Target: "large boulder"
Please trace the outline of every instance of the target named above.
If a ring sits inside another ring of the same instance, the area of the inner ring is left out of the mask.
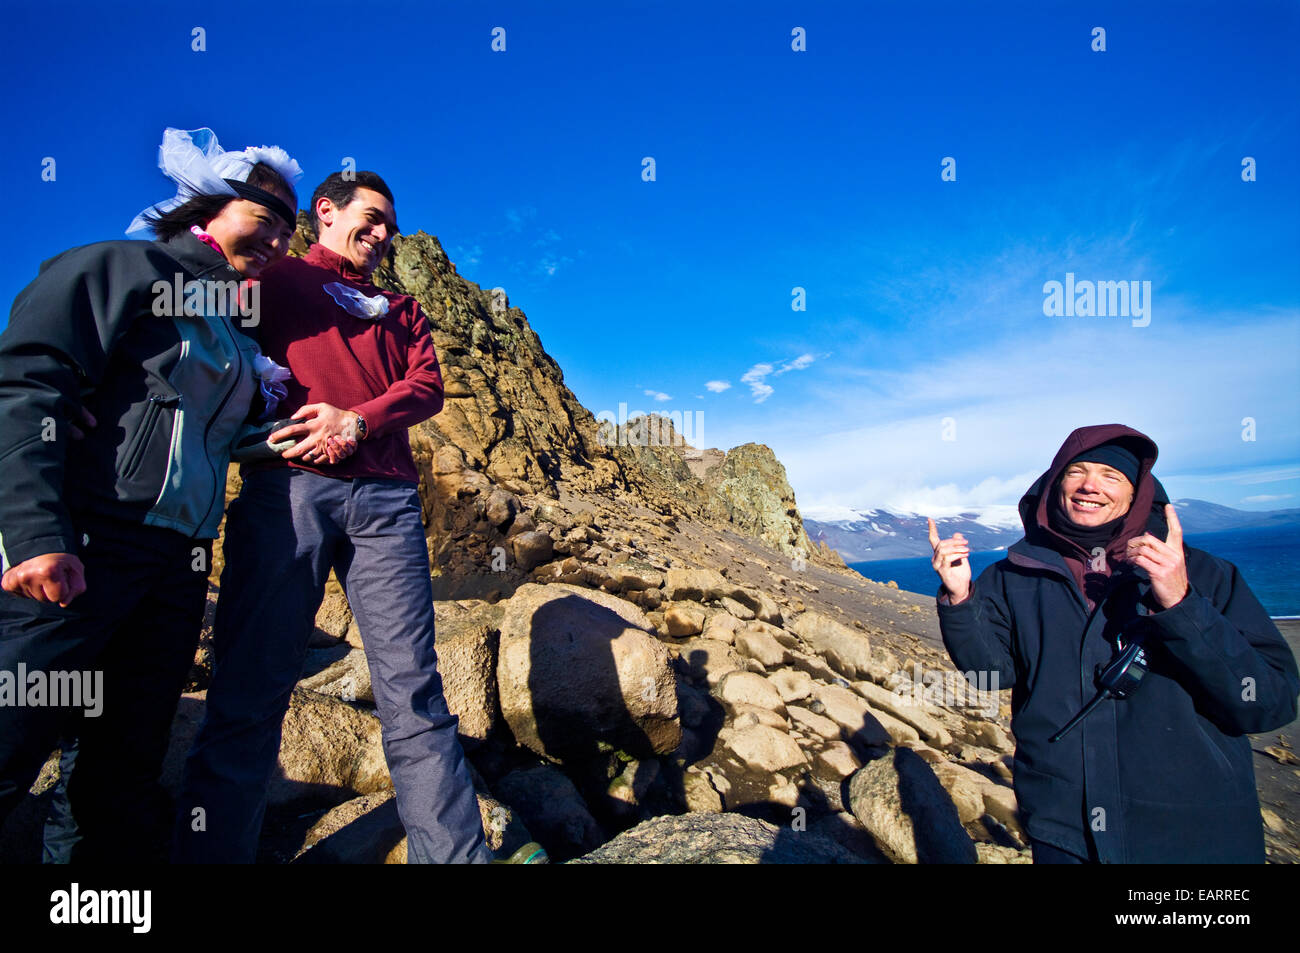
[[[380,721],[374,714],[333,698],[303,689],[295,689],[283,725],[278,769],[269,784],[268,800],[271,805],[281,805],[305,800],[340,802],[353,796],[386,790],[392,786],[383,752]]]
[[[767,668],[783,665],[787,658],[787,650],[771,635],[758,629],[744,628],[736,634],[734,642],[737,651],[743,656],[754,659]]]
[[[663,587],[665,598],[672,600],[684,600],[702,603],[717,600],[734,592],[737,587],[720,574],[717,570],[705,569],[669,568],[666,573]]]
[[[667,646],[654,637],[649,621],[639,608],[616,596],[565,584],[525,584],[504,604],[496,675],[502,713],[518,742],[553,761],[592,756],[602,741],[635,755],[670,754],[681,740],[674,675]]]
[[[291,862],[297,864],[394,864],[407,862],[406,833],[397,812],[393,790],[388,790],[351,799],[325,813],[306,833],[302,846]]]
[[[730,672],[744,670],[744,661],[727,643],[711,638],[690,638],[678,645],[679,656],[683,663],[687,675],[694,679],[704,679],[710,687],[716,685]]]
[[[621,834],[600,848],[572,862],[587,864],[756,864],[760,863],[793,864],[829,863],[850,864],[865,862],[860,857],[826,837],[816,833],[777,826],[758,819],[731,813],[691,813],[678,816],[664,816],[647,821]]]
[[[849,779],[849,807],[883,852],[899,863],[977,863],[976,849],[963,827],[956,807],[931,768],[919,755],[907,748],[900,747],[862,767]]]
[[[375,704],[368,663],[363,649],[349,649],[347,654],[320,670],[299,680],[298,687],[340,699],[346,702],[360,702],[371,706]]]
[[[755,673],[735,671],[727,674],[719,681],[716,691],[720,699],[733,705],[753,705],[785,715],[785,706],[777,690],[769,679]]]

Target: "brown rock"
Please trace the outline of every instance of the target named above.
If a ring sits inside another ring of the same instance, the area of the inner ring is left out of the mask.
[[[559,759],[593,754],[600,740],[636,755],[672,752],[681,740],[681,729],[677,715],[675,682],[667,647],[647,632],[649,622],[639,608],[615,596],[560,584],[524,584],[503,606],[497,680],[502,712],[517,740],[537,753]]]
[[[744,660],[727,645],[714,639],[697,638],[688,640],[679,646],[680,658],[686,663],[689,674],[694,678],[705,678],[710,686],[716,685],[728,672],[743,670]]]
[[[872,661],[868,638],[828,616],[816,611],[808,611],[797,617],[789,627],[807,643],[822,657],[831,668],[849,680],[869,677]]]
[[[509,540],[517,564],[521,570],[527,572],[551,559],[553,555],[553,541],[549,535],[535,530],[518,534]]]
[[[784,664],[788,652],[770,635],[764,632],[745,628],[737,633],[735,640],[736,649],[743,656],[757,660],[768,668]]]
[[[774,728],[763,725],[758,725],[733,733],[727,740],[727,746],[752,770],[771,772],[807,764],[807,759],[792,738],[786,733]]]
[[[279,805],[305,800],[338,802],[354,795],[367,794],[392,788],[382,747],[380,722],[375,715],[329,697],[295,688],[283,725],[278,771],[268,787],[269,804]]]
[[[703,631],[705,620],[705,612],[697,606],[687,603],[674,603],[668,605],[664,610],[665,633],[670,636],[678,638],[696,635]]]
[[[899,863],[976,863],[977,855],[974,845],[964,830],[952,801],[928,765],[913,752],[905,748],[895,748],[890,754],[869,763],[853,775],[849,782],[849,796],[852,812],[866,828],[882,851]]]
[[[785,705],[776,689],[768,679],[755,673],[735,671],[725,674],[718,683],[717,694],[723,700],[732,704],[748,704],[785,714]]]

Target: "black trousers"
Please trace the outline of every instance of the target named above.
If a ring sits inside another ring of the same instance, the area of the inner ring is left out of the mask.
[[[0,824],[27,793],[52,750],[62,745],[66,751],[58,795],[46,827],[46,861],[152,861],[166,858],[171,821],[170,803],[158,783],[173,717],[198,643],[211,560],[211,541],[190,538],[174,531],[85,514],[75,517],[82,538],[87,590],[66,607],[0,592],[0,679],[8,672],[12,687],[21,671],[26,677],[24,704],[0,703]],[[61,679],[67,685],[78,678],[84,687],[99,684],[94,712],[84,694],[76,706],[48,689]],[[32,692],[33,672],[43,673],[47,690],[44,698]]]

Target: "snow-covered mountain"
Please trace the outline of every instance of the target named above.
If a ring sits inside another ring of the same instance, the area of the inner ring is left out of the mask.
[[[894,513],[883,509],[807,508],[804,512],[804,526],[813,543],[824,541],[848,563],[931,555],[926,514]],[[1189,535],[1261,527],[1276,527],[1281,531],[1300,532],[1300,509],[1265,511],[1244,511],[1199,500],[1185,499],[1175,502],[1185,533]],[[963,533],[976,551],[986,551],[1006,548],[1024,536],[1016,506],[1006,505],[935,517],[940,536],[946,538],[957,532]]]
[[[926,515],[893,513],[882,509],[862,510],[814,511],[819,520],[804,514],[804,526],[813,544],[824,541],[848,563],[931,555]],[[946,538],[957,532],[963,533],[977,552],[1005,548],[1023,536],[1023,531],[1015,506],[985,508],[950,516],[935,517],[940,536]]]

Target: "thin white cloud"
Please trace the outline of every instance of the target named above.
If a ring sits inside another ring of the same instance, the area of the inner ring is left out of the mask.
[[[805,353],[793,359],[782,362],[779,366],[766,362],[755,364],[741,376],[741,381],[749,386],[755,399],[753,403],[761,403],[774,393],[774,388],[765,381],[768,376],[778,376],[792,370],[801,370],[812,364],[817,359],[813,354]]]
[[[712,380],[705,383],[706,389],[714,393],[720,393],[728,389],[732,386],[729,381],[719,380]]]
[[[794,359],[784,363],[773,372],[778,375],[793,370],[800,370],[805,368],[814,362],[815,358],[813,355],[805,353]]]
[[[1294,494],[1267,494],[1251,496],[1243,498],[1241,502],[1246,503],[1263,503],[1274,502],[1293,498]]]
[[[768,399],[774,392],[773,388],[764,382],[764,378],[773,372],[773,365],[766,363],[760,363],[753,366],[741,376],[742,382],[749,385],[755,403],[761,403]]]
[[[661,402],[671,400],[671,396],[665,393],[647,389],[643,391],[644,395],[652,398],[657,401]]]

